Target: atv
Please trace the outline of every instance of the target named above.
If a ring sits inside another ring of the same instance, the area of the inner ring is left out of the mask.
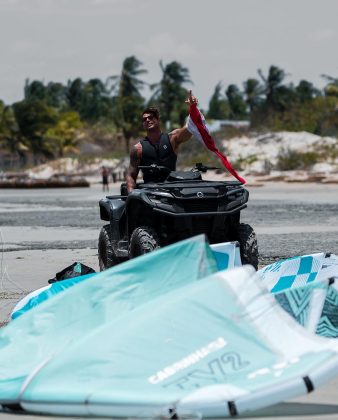
[[[240,222],[240,211],[247,207],[249,193],[239,181],[214,181],[202,180],[202,174],[211,169],[218,169],[198,163],[191,171],[170,171],[165,167],[154,164],[149,166],[141,166],[142,171],[150,171],[155,182],[138,184],[128,195],[125,183],[121,185],[121,195],[108,196],[99,202],[101,220],[110,222],[102,227],[99,237],[98,246],[98,254],[100,270],[104,270],[126,260],[152,251],[156,249],[199,234],[206,234],[210,244],[231,241],[239,241],[242,264],[250,264],[258,269],[258,249],[256,235],[251,226]]]

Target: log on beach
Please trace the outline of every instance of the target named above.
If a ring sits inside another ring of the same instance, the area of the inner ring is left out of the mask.
[[[53,178],[55,179],[33,179],[17,180],[13,179],[7,180],[0,180],[0,188],[23,188],[27,189],[32,188],[70,188],[89,187],[90,183],[84,178],[78,179],[59,179]]]

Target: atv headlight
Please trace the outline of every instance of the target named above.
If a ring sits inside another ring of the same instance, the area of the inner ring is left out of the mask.
[[[169,204],[169,199],[172,198],[171,194],[163,192],[159,192],[155,194],[147,194],[149,199],[155,204]]]
[[[151,202],[156,204],[160,204],[162,203],[161,198],[154,195],[148,195],[148,197],[151,201]]]

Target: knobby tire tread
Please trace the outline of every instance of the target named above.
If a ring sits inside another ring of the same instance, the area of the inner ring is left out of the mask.
[[[147,226],[142,226],[135,229],[132,234],[130,239],[130,243],[129,252],[130,258],[132,258],[151,252],[156,249],[160,247],[159,243],[159,239],[157,234],[155,230]]]
[[[98,255],[100,271],[105,270],[119,263],[119,261],[114,252],[112,242],[110,225],[108,224],[102,227],[100,232],[98,244]]]

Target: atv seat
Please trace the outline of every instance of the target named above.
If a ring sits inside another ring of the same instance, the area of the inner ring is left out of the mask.
[[[192,180],[202,180],[202,177],[200,172],[198,171],[171,171],[167,179],[167,181],[173,181]]]

